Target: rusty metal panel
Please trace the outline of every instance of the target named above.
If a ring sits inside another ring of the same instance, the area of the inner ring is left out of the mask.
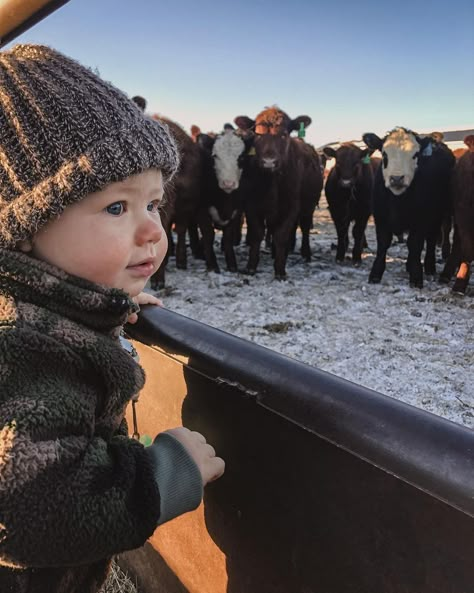
[[[158,529],[146,549],[135,552],[129,563],[140,576],[140,566],[147,566],[143,593],[157,592],[149,583],[167,582],[168,593],[421,593],[473,593],[474,587],[473,451],[474,433],[457,425],[296,362],[255,345],[164,310],[148,312],[133,332],[142,342],[138,347],[149,380],[138,404],[140,431],[153,437],[158,431],[181,423],[204,433],[227,462],[226,476],[208,487],[201,508]]]

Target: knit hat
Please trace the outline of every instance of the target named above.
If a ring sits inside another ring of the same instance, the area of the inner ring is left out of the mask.
[[[8,51],[0,52],[0,247],[14,248],[18,241],[29,239],[47,222],[62,213],[67,206],[113,182],[120,181],[151,168],[160,169],[166,181],[178,170],[179,158],[175,143],[166,125],[146,118],[136,105],[120,91],[75,61],[46,46],[18,45]]]

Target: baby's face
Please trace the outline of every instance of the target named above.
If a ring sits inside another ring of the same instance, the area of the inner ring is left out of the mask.
[[[138,295],[143,289],[149,277],[158,269],[167,251],[167,238],[162,226],[159,211],[159,205],[163,195],[162,171],[151,169],[120,182],[112,183],[103,190],[89,195],[77,203],[67,207],[60,217],[47,223],[36,235],[33,241],[33,255],[70,273],[96,283],[124,290],[132,297]]]

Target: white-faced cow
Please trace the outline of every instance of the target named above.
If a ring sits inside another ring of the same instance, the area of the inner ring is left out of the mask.
[[[257,270],[261,242],[264,236],[266,223],[272,239],[275,279],[286,279],[286,261],[292,235],[299,221],[303,233],[302,254],[305,259],[310,259],[309,236],[314,209],[322,188],[322,177],[318,155],[299,139],[289,137],[291,132],[310,125],[311,119],[307,116],[302,116],[292,119],[284,112],[275,106],[264,110],[253,120],[246,116],[239,116],[234,120],[244,136],[253,140],[253,149],[249,153],[245,163],[242,184],[245,188],[244,196],[249,238],[249,257],[246,271],[253,275]]]
[[[435,249],[443,218],[449,209],[449,187],[451,171],[455,161],[454,156],[445,146],[437,143],[430,137],[420,138],[416,133],[398,126],[390,132],[382,139],[373,133],[364,134],[363,140],[371,150],[380,150],[382,154],[382,165],[376,174],[373,193],[373,208],[377,239],[377,255],[370,273],[369,282],[380,283],[385,269],[386,253],[392,241],[392,235],[407,231],[408,260],[406,265],[411,286],[423,288],[423,269],[421,263],[421,254],[426,242],[426,251],[424,261],[425,274],[432,276],[436,274],[435,257]]]
[[[230,272],[237,272],[237,267],[234,249],[236,238],[240,233],[240,223],[243,210],[242,195],[240,189],[240,184],[243,164],[246,148],[245,142],[229,128],[222,134],[214,138],[201,134],[197,141],[207,153],[206,165],[204,170],[205,190],[208,211],[215,227],[223,231],[223,246],[227,268]]]
[[[324,147],[324,154],[329,158],[335,158],[336,162],[329,174],[326,182],[325,191],[330,213],[336,228],[338,239],[336,257],[336,262],[343,262],[349,243],[348,234],[350,223],[354,221],[353,232],[354,243],[352,253],[352,263],[357,266],[361,264],[361,256],[365,241],[365,232],[368,220],[371,213],[371,198],[374,175],[369,153],[370,149],[361,149],[352,143],[344,143],[336,150],[330,147]]]

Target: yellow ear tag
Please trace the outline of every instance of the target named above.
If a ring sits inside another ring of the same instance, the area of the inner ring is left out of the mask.
[[[255,146],[254,148],[253,146],[249,149],[248,154],[250,156],[255,156],[256,154]]]

